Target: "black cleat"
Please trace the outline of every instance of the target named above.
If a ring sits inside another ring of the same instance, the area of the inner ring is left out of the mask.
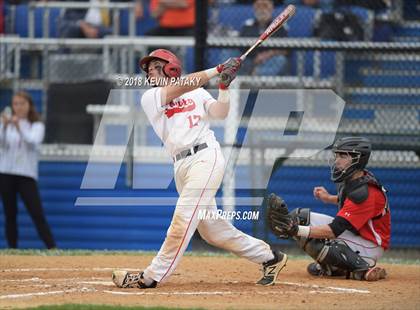
[[[279,251],[273,251],[274,256],[275,256],[272,260],[265,263],[263,263],[263,274],[262,278],[255,284],[266,286],[274,285],[280,272],[286,265],[287,259],[287,255]]]
[[[343,270],[338,269],[334,270],[332,268],[334,267],[329,268],[328,266],[325,267],[319,264],[320,263],[312,262],[314,263],[310,263],[307,267],[307,271],[310,275],[315,276],[321,277],[326,276],[334,276],[332,277],[346,276],[346,272]]]

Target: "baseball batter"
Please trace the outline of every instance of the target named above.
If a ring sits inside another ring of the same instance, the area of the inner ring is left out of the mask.
[[[229,85],[234,79],[241,64],[240,58],[232,58],[214,68],[190,74],[186,78],[200,82],[181,85],[171,85],[171,78],[181,77],[181,61],[169,50],[157,49],[142,59],[140,65],[150,79],[156,81],[154,87],[146,91],[142,97],[141,104],[151,124],[173,160],[175,181],[179,197],[167,235],[157,255],[143,272],[131,273],[124,271],[114,271],[112,279],[118,287],[153,288],[170,277],[179,263],[196,229],[205,241],[212,245],[226,250],[263,266],[263,275],[257,283],[265,286],[274,284],[279,273],[286,263],[287,255],[279,251],[272,251],[269,245],[263,241],[252,237],[236,229],[229,221],[220,218],[199,220],[198,216],[199,210],[217,211],[215,195],[222,181],[225,168],[225,161],[219,145],[209,125],[209,119],[225,119],[229,111]],[[219,76],[219,94],[217,100],[201,87],[211,79]]]
[[[301,248],[316,261],[308,266],[307,271],[314,276],[345,276],[358,280],[376,281],[386,277],[386,270],[375,265],[389,246],[391,227],[391,218],[386,191],[372,173],[365,169],[371,153],[371,144],[368,139],[361,137],[345,137],[336,141],[332,149],[334,156],[331,172],[331,180],[338,184],[338,195],[332,195],[323,187],[314,187],[314,197],[324,202],[338,205],[339,210],[334,218],[323,214],[317,213],[305,208],[297,208],[288,214],[287,206],[281,198],[272,194],[269,200],[269,224],[274,233],[280,237],[293,237]]]

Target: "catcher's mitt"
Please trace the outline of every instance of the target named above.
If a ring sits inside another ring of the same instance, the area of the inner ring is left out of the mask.
[[[267,222],[270,228],[275,235],[280,238],[286,239],[293,236],[296,236],[298,229],[298,224],[296,220],[292,218],[289,214],[288,208],[284,200],[280,197],[273,193],[269,195],[268,201]]]

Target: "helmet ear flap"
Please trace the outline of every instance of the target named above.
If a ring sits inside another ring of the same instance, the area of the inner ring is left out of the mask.
[[[163,49],[158,49],[153,51],[147,56],[142,58],[140,62],[140,66],[142,70],[148,73],[148,68],[149,64],[152,60],[157,59],[164,61],[166,63],[163,67],[163,73],[168,77],[181,77],[182,66],[181,61],[171,52],[167,50]]]
[[[181,67],[176,64],[168,62],[163,68],[164,73],[169,77],[177,77],[181,76]]]

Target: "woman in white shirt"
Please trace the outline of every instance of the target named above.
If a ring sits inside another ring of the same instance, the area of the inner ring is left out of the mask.
[[[35,109],[31,96],[25,92],[18,92],[13,97],[11,107],[11,112],[2,114],[0,120],[0,192],[2,199],[5,217],[5,232],[8,244],[10,248],[17,248],[18,231],[17,224],[17,193],[21,197],[37,229],[38,233],[48,249],[57,247],[56,246],[44,214],[42,206],[37,183],[38,175],[38,147],[41,143],[44,137],[45,129],[43,123],[39,121],[39,116]]]

